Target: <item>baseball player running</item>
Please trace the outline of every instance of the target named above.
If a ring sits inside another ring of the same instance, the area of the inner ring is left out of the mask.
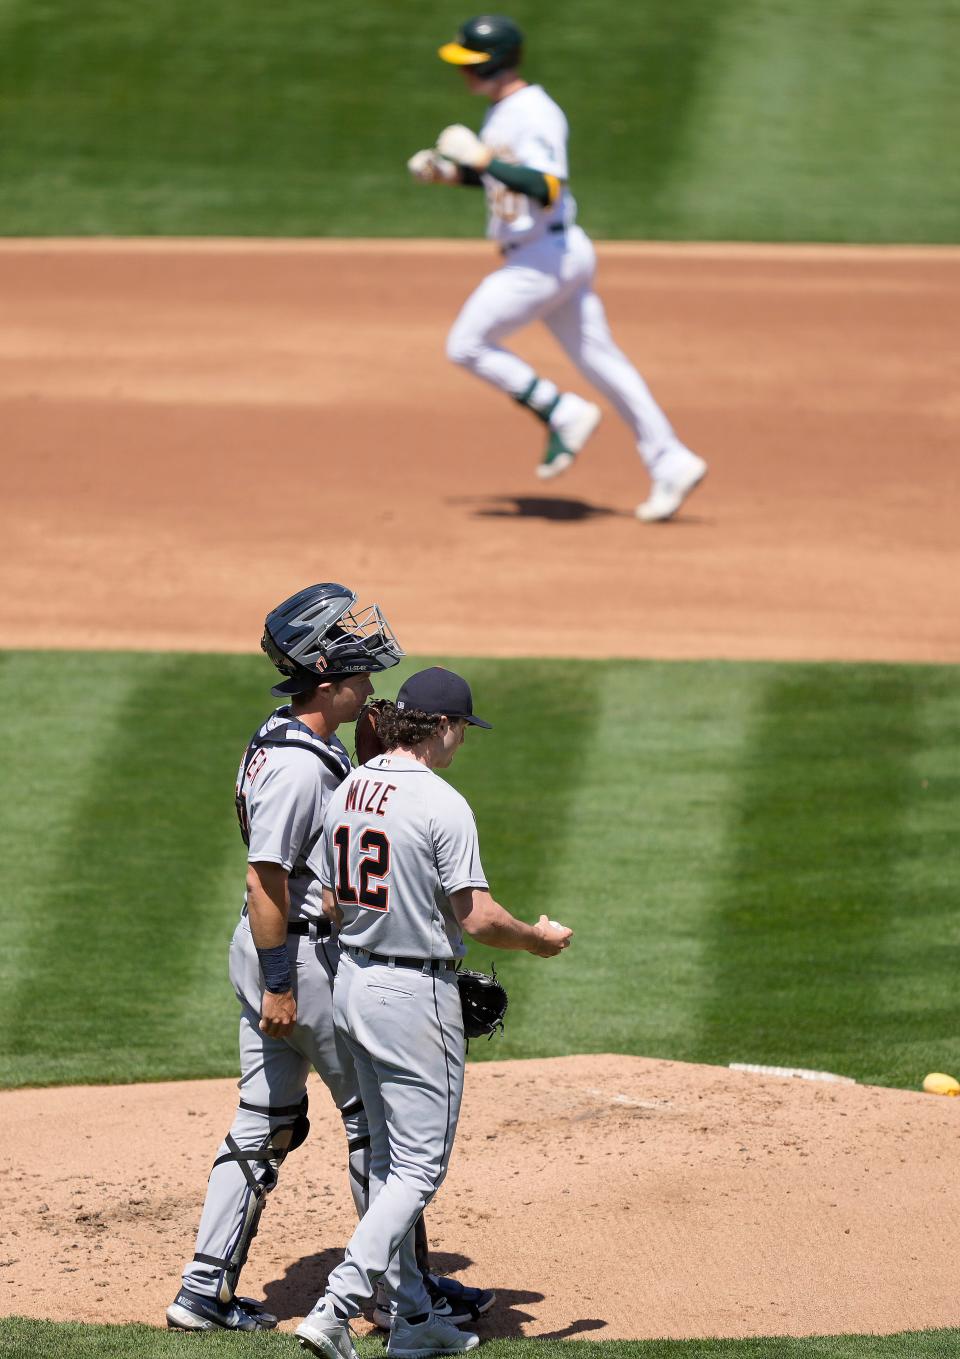
[[[319,837],[327,801],[351,769],[350,757],[335,733],[342,723],[354,721],[373,690],[370,675],[395,665],[403,654],[377,605],[356,611],[356,594],[340,584],[326,582],[300,591],[268,614],[261,646],[284,677],[272,693],[290,699],[265,721],[248,744],[237,775],[236,806],[248,854],[245,903],[230,949],[230,976],[240,1003],[240,1099],[238,1112],[212,1167],[193,1260],[185,1268],[182,1286],[166,1314],[169,1327],[190,1331],[270,1329],[278,1321],[254,1300],[236,1296],[237,1284],[266,1201],[287,1154],[303,1143],[308,1131],[306,1082],[311,1066],[320,1074],[340,1112],[347,1138],[350,1185],[359,1215],[366,1210],[369,1169],[369,1135],[352,1060],[333,1030],[332,991],[339,953],[321,909],[320,885],[307,860]],[[462,1321],[472,1319],[494,1300],[489,1290],[464,1290],[455,1281],[426,1279],[425,1287],[449,1286],[453,1304],[438,1297],[433,1305]]]
[[[464,1025],[455,964],[464,954],[463,931],[486,945],[552,957],[569,946],[571,931],[541,916],[536,926],[519,921],[493,900],[481,865],[476,827],[469,804],[434,772],[450,766],[469,726],[490,727],[474,714],[468,683],[450,671],[432,667],[409,678],[377,721],[387,751],[354,770],[330,799],[321,839],[308,864],[323,884],[324,915],[339,923],[342,956],[334,989],[335,1025],[354,1059],[371,1135],[370,1206],[347,1246],[344,1261],[330,1273],[325,1294],[295,1332],[305,1348],[328,1359],[356,1359],[348,1327],[394,1258],[400,1262],[395,1316],[386,1351],[394,1359],[412,1359],[473,1349],[479,1338],[434,1314],[413,1253],[409,1231],[446,1175],[459,1114],[464,1079]]]
[[[548,429],[547,447],[537,471],[540,478],[552,478],[569,468],[600,422],[601,409],[574,392],[564,392],[501,344],[506,337],[535,319],[543,320],[589,383],[607,397],[633,433],[652,482],[649,497],[636,508],[637,517],[648,522],[670,519],[705,476],[708,464],[681,442],[640,374],[613,341],[602,302],[592,288],[597,261],[591,240],[576,223],[576,203],[568,188],[567,118],[540,85],[531,85],[519,75],[524,35],[510,18],[490,14],[467,20],[454,40],[438,49],[442,60],[460,67],[469,89],[491,103],[478,136],[459,123],[442,130],[435,147],[416,152],[407,165],[418,182],[484,187],[487,206],[487,236],[498,246],[504,262],[468,297],[446,341],[449,358],[527,407]]]

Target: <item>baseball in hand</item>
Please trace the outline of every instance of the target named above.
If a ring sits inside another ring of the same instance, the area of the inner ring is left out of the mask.
[[[564,948],[568,947],[570,939],[572,936],[572,931],[560,922],[552,919],[547,919],[547,924],[550,929],[559,932],[563,935],[563,940],[559,947]]]

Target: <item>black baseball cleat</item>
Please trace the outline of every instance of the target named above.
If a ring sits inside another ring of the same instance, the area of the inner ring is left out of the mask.
[[[442,1297],[455,1313],[466,1313],[465,1319],[473,1320],[488,1311],[496,1299],[494,1290],[476,1288],[467,1286],[454,1279],[430,1274],[426,1274],[425,1279],[428,1291],[435,1302]]]
[[[248,1298],[235,1298],[231,1303],[222,1303],[217,1299],[198,1294],[182,1286],[174,1302],[165,1310],[168,1328],[186,1331],[205,1331],[219,1329],[245,1331],[267,1330],[276,1327],[278,1318],[266,1311],[260,1303]]]
[[[431,1301],[433,1316],[453,1325],[474,1324],[489,1310],[496,1298],[496,1294],[491,1290],[468,1287],[453,1279],[427,1274],[423,1274],[424,1282]],[[394,1314],[384,1302],[373,1307],[372,1318],[374,1324],[384,1330],[393,1331]]]

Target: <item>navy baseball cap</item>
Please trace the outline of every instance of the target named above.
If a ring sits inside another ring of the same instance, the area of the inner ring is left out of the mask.
[[[432,667],[415,674],[406,680],[400,689],[396,701],[397,710],[414,709],[429,714],[441,714],[454,718],[461,718],[469,724],[492,730],[492,724],[474,716],[471,690],[466,681],[455,673],[440,667]]]

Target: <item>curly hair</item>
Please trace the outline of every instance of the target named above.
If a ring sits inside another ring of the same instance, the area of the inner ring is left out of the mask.
[[[407,709],[399,710],[394,703],[383,703],[377,718],[377,732],[387,751],[400,747],[409,749],[436,734],[442,715],[431,714],[415,709]]]

